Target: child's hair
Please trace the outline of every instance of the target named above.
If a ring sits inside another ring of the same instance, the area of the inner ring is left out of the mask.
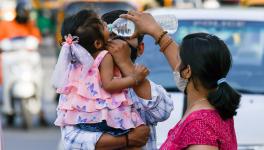
[[[98,50],[94,47],[94,42],[97,40],[101,41],[105,46],[105,42],[103,32],[103,24],[96,13],[92,10],[81,10],[76,14],[68,17],[63,21],[61,33],[63,43],[64,41],[64,36],[66,36],[69,34],[80,37],[79,38],[79,40],[78,44],[79,44],[83,47],[91,54],[92,54]],[[104,48],[103,46],[102,49]]]

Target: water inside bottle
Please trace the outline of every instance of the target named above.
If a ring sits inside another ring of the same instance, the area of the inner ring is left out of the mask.
[[[114,33],[119,36],[126,37],[130,37],[134,34],[135,30],[135,25],[132,21],[122,18],[118,18],[118,19],[113,22],[113,23],[108,25],[108,27],[109,31]],[[162,28],[170,34],[172,34],[176,32],[178,27],[178,21],[175,15],[169,14],[165,14],[167,15],[154,15],[154,19],[159,23]]]
[[[124,37],[128,37],[132,36],[135,30],[135,26],[133,22],[129,20],[124,20],[126,19],[119,18],[118,20],[113,23],[112,32],[113,32],[118,35]]]

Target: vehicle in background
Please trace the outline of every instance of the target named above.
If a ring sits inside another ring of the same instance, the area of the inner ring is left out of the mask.
[[[40,54],[38,51],[39,40],[37,38],[30,36],[26,36],[24,37],[18,37],[7,39],[1,40],[0,44],[0,48],[2,51],[1,55],[2,59],[3,83],[3,102],[1,108],[1,110],[7,119],[6,119],[9,124],[13,124],[15,121],[15,116],[21,116],[23,123],[23,127],[27,129],[33,126],[33,116],[39,115],[41,108],[42,79],[42,70]]]
[[[241,5],[244,6],[264,6],[264,0],[240,0]]]
[[[264,10],[255,8],[239,9],[240,8],[212,9],[186,9],[164,8],[149,10],[152,15],[173,14],[179,19],[178,28],[177,32],[172,35],[173,39],[179,43],[188,34],[198,32],[205,32],[216,35],[225,41],[231,52],[233,59],[233,64],[226,81],[234,88],[242,94],[241,104],[237,114],[234,118],[239,149],[250,149],[255,150],[264,149],[264,93]],[[165,141],[169,129],[173,128],[180,119],[184,111],[184,95],[176,88],[171,69],[164,56],[160,54],[159,47],[154,44],[155,43],[154,39],[149,36],[145,36],[144,40],[145,44],[145,53],[138,59],[138,63],[145,64],[151,71],[149,78],[165,87],[171,94],[174,100],[174,109],[169,119],[157,125],[157,143],[159,147]]]

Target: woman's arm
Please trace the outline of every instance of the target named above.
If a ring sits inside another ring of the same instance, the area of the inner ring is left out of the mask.
[[[128,12],[130,13],[121,15],[121,17],[129,19],[133,21],[136,25],[137,32],[135,33],[133,37],[134,37],[140,34],[148,34],[153,37],[157,42],[163,32],[163,30],[162,28],[149,13],[138,12],[134,11],[130,11]],[[163,53],[167,59],[170,65],[173,70],[179,65],[179,48],[176,42],[172,42],[163,52],[165,53]],[[159,45],[162,46],[161,44],[165,42],[162,40],[166,39],[165,37],[170,35],[166,35],[160,40]]]
[[[120,78],[114,78],[114,64],[112,56],[110,54],[106,54],[101,63],[99,68],[103,87],[106,91],[110,92],[114,92],[119,91],[123,89],[131,87],[135,85],[140,81],[147,76],[148,72],[143,66],[138,66],[134,72],[128,76]]]

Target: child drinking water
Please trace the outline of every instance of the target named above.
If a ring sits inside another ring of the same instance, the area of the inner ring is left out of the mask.
[[[115,66],[112,56],[105,50],[106,42],[109,38],[109,32],[105,23],[103,23],[93,11],[83,10],[75,15],[65,19],[62,28],[62,34],[64,38],[61,51],[53,75],[53,83],[60,95],[60,99],[57,109],[57,117],[55,123],[56,126],[75,125],[84,130],[108,133],[115,136],[126,134],[130,129],[138,126],[144,124],[137,111],[132,105],[132,101],[126,96],[127,88],[134,86],[144,79],[148,75],[148,70],[142,66],[137,66],[134,71],[134,73],[126,77],[122,77],[120,71]]]

